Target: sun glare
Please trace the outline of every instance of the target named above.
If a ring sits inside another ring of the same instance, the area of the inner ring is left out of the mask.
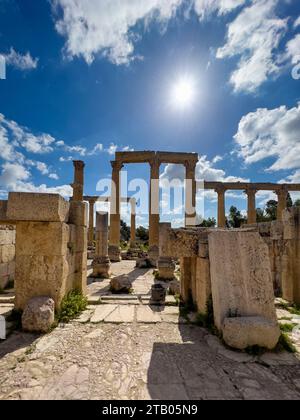
[[[171,98],[172,103],[174,107],[184,109],[191,106],[192,105],[195,98],[195,86],[193,80],[189,78],[185,77],[186,78],[179,79],[175,84],[172,89]]]

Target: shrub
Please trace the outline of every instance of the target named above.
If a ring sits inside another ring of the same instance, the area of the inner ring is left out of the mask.
[[[67,323],[71,320],[77,317],[86,309],[88,303],[87,298],[83,296],[81,292],[74,290],[76,291],[72,291],[65,296],[62,302],[61,307],[56,316],[57,322],[62,323]]]

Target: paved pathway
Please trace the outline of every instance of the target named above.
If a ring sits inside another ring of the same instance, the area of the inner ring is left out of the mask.
[[[170,296],[166,307],[154,307],[148,305],[150,287],[154,282],[151,270],[135,271],[129,261],[114,265],[113,270],[117,276],[129,270],[135,274],[134,295],[112,297],[102,282],[89,285],[90,301],[97,303],[101,295],[103,304],[90,306],[81,317],[67,325],[58,327],[48,335],[41,337],[17,332],[0,345],[0,399],[195,399],[300,399],[300,356],[286,353],[267,353],[260,357],[251,356],[226,349],[218,339],[203,329],[189,324],[179,317],[178,308],[172,306],[175,302]],[[283,311],[280,316],[285,319],[288,315]]]

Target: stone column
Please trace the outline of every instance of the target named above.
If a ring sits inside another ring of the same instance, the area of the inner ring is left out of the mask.
[[[256,214],[256,191],[255,189],[250,187],[244,192],[247,194],[248,200],[248,218],[247,223],[250,224],[255,224],[257,219]]]
[[[130,238],[130,248],[135,248],[136,246],[136,199],[132,198],[131,200],[130,198],[131,210],[131,219]]]
[[[91,247],[95,246],[94,245],[94,210],[95,204],[97,201],[96,197],[95,199],[90,198],[89,201],[89,222],[88,245]]]
[[[282,220],[283,213],[287,206],[287,202],[288,190],[283,186],[280,190],[276,191],[276,192],[278,199],[277,216],[277,220]]]
[[[149,257],[152,264],[156,266],[159,253],[159,210],[160,212],[159,203],[159,174],[160,164],[159,160],[155,158],[150,163],[151,170],[150,183],[149,213]]]
[[[96,212],[96,248],[95,257],[92,264],[93,270],[93,277],[102,278],[108,278],[110,275],[110,262],[108,254],[108,213],[104,212]]]
[[[121,261],[120,242],[120,173],[123,166],[122,162],[118,161],[111,162],[113,171],[112,172],[112,181],[111,198],[110,221],[110,227],[109,250],[109,257],[112,262],[117,262]]]
[[[226,226],[225,204],[225,192],[226,190],[224,186],[222,185],[220,185],[215,191],[217,192],[218,196],[218,227],[221,228],[225,228]]]
[[[171,229],[171,223],[159,223],[159,257],[157,267],[158,265],[158,275],[159,279],[164,280],[174,280],[175,277],[174,274],[176,266],[172,258],[169,254],[168,239],[168,230]]]
[[[83,201],[84,178],[84,169],[85,165],[83,161],[73,161],[74,169],[74,181],[71,185],[73,189],[73,196],[72,200],[75,201]]]
[[[196,179],[195,181],[196,174],[195,172],[197,161],[185,162],[186,174],[185,197],[185,205],[186,209],[185,214],[185,227],[191,226],[195,226],[196,222]]]

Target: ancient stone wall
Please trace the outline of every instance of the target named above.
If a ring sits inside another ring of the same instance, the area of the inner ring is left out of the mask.
[[[0,289],[4,289],[10,282],[14,280],[15,268],[15,247],[16,231],[14,226],[10,225],[0,225]]]
[[[68,202],[58,195],[51,194],[10,193],[7,204],[1,204],[2,209],[6,207],[6,214],[1,216],[16,224],[16,259],[15,282],[15,308],[22,311],[32,297],[46,296],[53,299],[57,309],[68,291],[76,289],[85,293],[87,272],[87,203],[75,201]]]

